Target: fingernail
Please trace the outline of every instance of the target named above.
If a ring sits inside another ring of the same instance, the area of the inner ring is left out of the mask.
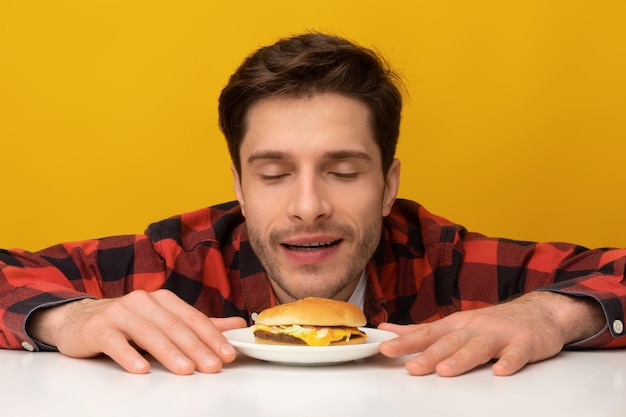
[[[135,359],[132,365],[134,369],[134,371],[138,372],[143,370],[146,368],[147,364],[147,363],[145,360],[141,359]]]
[[[421,365],[425,365],[427,364],[427,360],[423,356],[419,355],[414,359]]]
[[[224,355],[232,355],[236,352],[232,345],[225,343],[220,348],[220,352]]]
[[[211,355],[208,355],[203,358],[202,362],[204,369],[212,369],[219,361],[215,356]]]
[[[182,369],[188,367],[191,363],[188,358],[187,358],[183,356],[177,356],[174,362],[176,367],[180,369]]]
[[[399,344],[397,340],[398,339],[389,339],[391,340],[384,341],[381,343],[388,346],[395,347],[397,347]]]

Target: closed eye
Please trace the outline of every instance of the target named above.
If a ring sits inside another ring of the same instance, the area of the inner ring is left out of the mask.
[[[333,175],[338,178],[343,179],[355,179],[358,177],[359,173],[357,172],[332,172],[329,174]]]
[[[260,174],[260,177],[262,181],[267,182],[274,182],[278,181],[283,178],[288,176],[290,174],[280,174],[274,175]]]

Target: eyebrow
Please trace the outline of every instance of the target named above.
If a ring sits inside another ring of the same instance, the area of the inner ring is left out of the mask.
[[[263,151],[254,153],[249,156],[247,160],[248,164],[254,162],[258,160],[286,160],[290,158],[290,154],[286,152],[278,151]]]
[[[366,152],[349,150],[340,150],[336,151],[328,151],[323,154],[323,159],[333,160],[356,159],[367,161],[372,161],[372,157],[368,154]],[[247,160],[248,164],[259,160],[286,160],[290,159],[290,153],[281,151],[261,151],[250,155]]]

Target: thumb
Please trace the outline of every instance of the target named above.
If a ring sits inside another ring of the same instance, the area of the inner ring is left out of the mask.
[[[247,322],[243,318],[239,317],[228,317],[226,318],[210,318],[213,323],[219,331],[222,331],[239,328],[243,328],[247,326]]]

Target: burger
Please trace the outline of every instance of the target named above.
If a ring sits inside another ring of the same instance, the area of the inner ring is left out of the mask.
[[[294,302],[283,304],[264,310],[259,314],[253,328],[256,343],[274,344],[320,346],[354,344],[363,343],[367,335],[357,327],[366,325],[366,319],[362,311],[351,303],[324,298],[308,297]]]

